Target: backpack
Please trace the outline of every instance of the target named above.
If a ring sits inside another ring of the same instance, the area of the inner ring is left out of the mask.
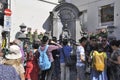
[[[49,59],[47,54],[47,50],[49,46],[50,45],[46,45],[44,50],[42,52],[40,48],[40,46],[38,50],[40,54],[39,59],[39,63],[38,63],[40,67],[41,70],[45,70],[50,69],[51,65],[51,63]]]
[[[93,68],[94,68],[98,71],[104,71],[105,65],[105,59],[104,54],[106,53],[103,52],[99,53],[98,51],[94,51],[93,54]]]

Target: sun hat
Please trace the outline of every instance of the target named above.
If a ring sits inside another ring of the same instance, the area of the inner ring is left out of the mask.
[[[20,47],[16,45],[11,45],[9,49],[9,54],[8,54],[4,56],[8,59],[18,59],[22,57],[22,54],[20,50]]]

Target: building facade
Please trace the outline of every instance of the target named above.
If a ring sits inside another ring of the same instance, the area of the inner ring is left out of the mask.
[[[83,13],[81,17],[80,16],[81,25],[82,25],[84,30],[88,32],[96,32],[97,29],[104,28],[108,28],[108,32],[110,29],[110,34],[108,35],[116,37],[118,39],[120,39],[120,21],[119,23],[120,17],[120,0],[67,0],[67,2],[71,3],[77,6],[79,10]]]

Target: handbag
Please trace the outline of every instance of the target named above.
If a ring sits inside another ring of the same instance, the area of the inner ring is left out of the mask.
[[[65,61],[65,65],[69,67],[73,65],[74,63],[69,55],[69,57],[66,57],[65,55],[63,47],[62,49],[63,54]]]
[[[91,66],[89,65],[87,65],[85,71],[87,74],[90,74],[91,70]]]

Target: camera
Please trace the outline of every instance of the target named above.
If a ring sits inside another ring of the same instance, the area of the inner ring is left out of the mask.
[[[5,55],[6,55],[10,52],[8,48],[3,48],[2,51],[4,55],[2,56],[5,57]]]

